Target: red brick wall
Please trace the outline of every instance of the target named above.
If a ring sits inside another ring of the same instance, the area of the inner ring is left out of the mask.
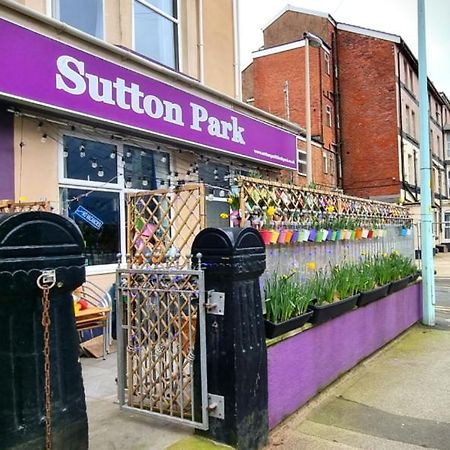
[[[397,120],[396,86],[394,43],[344,31],[337,31],[341,111],[342,150],[344,191],[349,194],[364,197],[383,195],[398,195],[400,191]]]
[[[282,118],[287,119],[284,90],[286,81],[288,81],[289,91],[289,120],[304,128],[306,127],[305,110],[305,50],[303,46],[292,50],[256,58],[254,59],[251,72],[247,72],[243,77],[253,76],[253,86],[254,106],[267,111]],[[332,126],[328,127],[325,114],[327,105],[332,106],[332,114],[334,114],[333,95],[333,81],[332,76],[326,74],[323,50],[310,47],[310,81],[311,103],[311,135],[322,142],[325,150],[332,150],[332,144],[335,140],[334,129],[334,117],[332,117]],[[315,182],[325,186],[336,187],[335,173],[323,173],[323,162],[322,149],[313,146],[313,178]],[[243,85],[246,93],[250,94],[248,78]],[[304,177],[300,177],[298,182],[302,183]]]

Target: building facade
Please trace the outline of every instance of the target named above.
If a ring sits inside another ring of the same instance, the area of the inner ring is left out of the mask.
[[[243,73],[243,99],[286,118],[286,104],[291,105],[292,113],[289,118],[305,129],[306,109],[304,82],[306,75],[305,41],[309,35],[320,39],[320,48],[310,48],[309,74],[313,141],[317,140],[324,146],[319,152],[328,151],[336,160],[337,183],[350,195],[392,202],[401,202],[411,206],[412,214],[419,218],[420,184],[418,73],[418,61],[400,36],[336,22],[329,14],[288,6],[264,29],[264,47],[256,52],[253,62]],[[428,83],[431,169],[436,244],[443,241],[442,221],[448,198],[448,176],[444,152],[447,136],[445,121],[445,99],[429,79]],[[314,148],[312,159],[314,177],[326,182],[322,175],[326,172],[325,157],[320,161]],[[285,79],[296,88],[290,91],[289,103],[283,103],[283,94],[280,88]]]
[[[226,226],[229,222],[219,218],[221,211],[228,211],[226,195],[234,176],[256,170],[274,179],[296,168],[297,126],[235,100],[240,90],[239,75],[236,70],[236,2],[205,0],[183,2],[62,0],[17,2],[6,0],[0,2],[0,51],[3,62],[0,77],[0,198],[20,201],[49,201],[53,210],[73,218],[82,230],[87,246],[88,275],[96,277],[96,282],[105,287],[110,284],[117,262],[117,253],[126,254],[126,195],[131,192],[171,188],[191,182],[205,181],[207,200],[206,216],[208,226]]]
[[[334,38],[332,26],[326,18],[318,18],[319,23],[306,29],[297,27],[297,14],[288,7],[263,30],[264,40],[263,48],[253,53],[253,61],[242,73],[242,92],[243,100],[255,106],[299,125],[305,130],[299,142],[298,157],[298,173],[296,179],[297,184],[312,184],[327,189],[334,189],[340,185],[340,156],[337,144],[337,127],[338,119],[335,103],[336,84],[334,75],[335,57],[330,44]],[[307,115],[308,108],[310,112],[310,135],[312,168],[310,181],[307,177],[307,130],[308,126]],[[308,100],[310,107],[305,107]]]

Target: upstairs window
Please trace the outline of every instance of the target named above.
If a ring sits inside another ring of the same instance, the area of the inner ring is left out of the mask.
[[[298,150],[298,173],[303,176],[306,176],[307,174],[307,156],[305,151]]]
[[[332,127],[332,110],[331,106],[326,105],[326,124],[328,127]]]
[[[330,55],[326,52],[324,52],[325,66],[326,74],[329,75],[330,75],[331,70],[330,67]]]
[[[54,0],[53,8],[54,17],[61,21],[95,37],[102,39],[104,38],[103,13],[103,0]]]
[[[134,0],[134,47],[137,52],[173,69],[178,69],[178,31],[177,0]]]

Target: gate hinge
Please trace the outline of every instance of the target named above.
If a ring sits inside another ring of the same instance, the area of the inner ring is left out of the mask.
[[[224,309],[225,293],[221,292],[217,292],[213,290],[207,291],[207,303],[205,303],[205,308],[206,306],[207,313],[217,315],[224,315]]]
[[[225,410],[224,397],[219,395],[211,394],[208,393],[208,405],[207,407],[209,414],[210,417],[214,417],[220,419],[225,419]]]

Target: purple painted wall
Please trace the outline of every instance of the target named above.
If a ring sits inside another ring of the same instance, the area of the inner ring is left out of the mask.
[[[416,322],[422,317],[422,294],[421,283],[417,283],[403,290],[371,304],[348,313],[319,326],[312,328],[268,348],[269,425],[271,429],[309,400],[325,387],[360,361],[387,343]]]
[[[0,200],[5,199],[14,199],[14,116],[6,111],[6,107],[0,103]]]

